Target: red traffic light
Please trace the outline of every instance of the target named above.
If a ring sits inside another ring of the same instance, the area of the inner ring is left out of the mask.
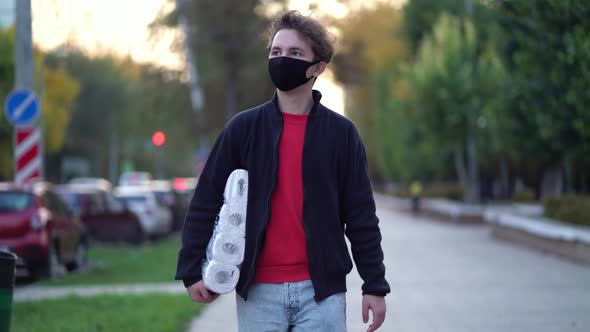
[[[166,140],[166,138],[165,134],[161,131],[156,131],[152,136],[152,142],[155,146],[159,147],[164,145]]]

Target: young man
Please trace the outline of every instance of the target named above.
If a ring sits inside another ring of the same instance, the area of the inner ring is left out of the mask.
[[[207,290],[201,276],[201,263],[214,227],[215,217],[222,205],[225,182],[232,171],[241,168],[249,171],[249,187],[245,254],[236,291],[239,331],[305,331],[340,332],[346,330],[345,302],[346,278],[352,267],[344,235],[348,237],[356,266],[364,282],[362,289],[363,294],[362,315],[366,324],[371,310],[373,320],[367,331],[375,331],[384,322],[386,307],[384,297],[390,290],[385,277],[381,240],[363,144],[352,122],[320,104],[321,93],[311,89],[316,78],[323,73],[333,54],[333,47],[326,29],[316,20],[291,10],[271,24],[269,46],[269,74],[277,89],[274,99],[256,108],[238,114],[227,124],[216,141],[201,176],[185,220],[176,278],[183,280],[190,298],[195,302],[210,303],[219,296]]]

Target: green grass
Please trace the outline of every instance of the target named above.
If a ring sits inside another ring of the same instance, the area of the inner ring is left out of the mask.
[[[38,285],[47,286],[79,285],[131,283],[160,282],[173,282],[176,269],[177,256],[180,245],[180,240],[178,236],[174,236],[168,239],[149,244],[144,244],[140,246],[122,245],[91,247],[88,252],[89,264],[89,269],[80,273],[76,273],[63,276],[55,280],[43,280]]]
[[[11,332],[25,332],[36,331],[83,332],[104,331],[115,332],[119,331],[132,332],[152,332],[181,331],[186,330],[191,319],[197,316],[203,307],[203,305],[191,303],[186,295],[163,295],[150,294],[146,295],[118,296],[103,296],[88,298],[72,297],[56,300],[49,300],[27,303],[17,303],[12,306]]]

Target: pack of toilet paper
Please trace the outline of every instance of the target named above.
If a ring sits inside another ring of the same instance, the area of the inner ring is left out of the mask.
[[[245,235],[248,188],[248,171],[239,169],[232,172],[227,181],[224,193],[224,203],[218,215],[215,225],[213,234],[208,244],[205,260],[202,267],[203,278],[205,285],[209,290],[221,294],[229,293],[234,290],[238,282],[240,273],[239,266],[243,262],[245,245]]]

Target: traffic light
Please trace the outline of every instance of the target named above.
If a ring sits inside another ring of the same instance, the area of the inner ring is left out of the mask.
[[[166,138],[165,134],[161,131],[156,131],[152,136],[152,142],[154,146],[159,147],[163,146],[165,144]]]

